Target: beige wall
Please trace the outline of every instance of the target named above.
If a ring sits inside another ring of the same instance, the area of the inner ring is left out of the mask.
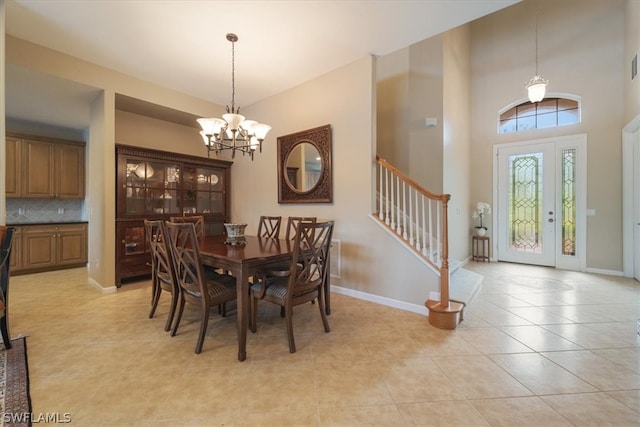
[[[470,95],[470,25],[465,25],[444,33],[443,38],[443,112],[442,132],[443,136],[443,192],[452,195],[449,205],[449,258],[463,261],[468,257],[470,252],[470,232],[471,228],[469,208],[470,176],[470,140],[471,136]]]
[[[404,144],[397,144],[396,141],[408,141],[410,104],[409,89],[409,54],[410,50],[406,48],[377,58],[376,65],[376,95],[377,99],[376,116],[377,154],[402,170],[408,170],[410,151],[406,150]]]
[[[333,237],[341,241],[342,259],[341,279],[332,279],[332,284],[350,289],[419,305],[423,304],[429,292],[438,289],[435,277],[426,267],[377,225],[367,218],[373,205],[372,170],[375,154],[373,148],[374,58],[367,57],[261,102],[243,109],[248,117],[253,117],[270,124],[273,128],[263,148],[263,153],[252,162],[247,159],[239,159],[233,164],[232,209],[234,220],[249,222],[248,231],[255,232],[259,215],[314,215],[320,218],[337,220]],[[332,130],[333,204],[277,204],[277,136],[284,135],[330,123]]]
[[[437,287],[434,276],[417,260],[368,218],[372,204],[371,171],[374,154],[372,146],[373,58],[367,57],[262,102],[242,108],[246,116],[270,124],[272,129],[263,145],[263,153],[255,155],[254,161],[239,155],[232,166],[231,203],[232,221],[248,223],[247,234],[256,233],[259,215],[302,216],[310,215],[337,221],[333,237],[341,241],[341,279],[332,279],[333,284],[352,290],[422,305],[428,293]],[[277,137],[320,126],[330,123],[332,130],[333,203],[313,204],[277,204]],[[178,152],[195,155],[204,155],[205,151],[198,130],[122,111],[116,111],[115,139],[117,143]]]
[[[91,125],[88,131],[87,152],[88,166],[87,170],[88,192],[86,201],[89,223],[89,276],[93,283],[105,289],[111,289],[115,284],[115,189],[113,184],[115,175],[115,131],[116,127],[115,108],[115,94],[119,93],[153,103],[194,114],[206,115],[219,114],[223,107],[134,78],[7,35],[5,62],[61,78],[99,88],[103,91],[91,106]],[[150,127],[146,121],[139,120],[139,127],[145,131],[138,132],[136,139],[143,140]],[[186,144],[187,150],[193,150],[192,154],[206,156],[206,151],[197,151]],[[177,146],[174,138],[165,147]],[[202,148],[200,136],[195,144]],[[155,132],[163,125],[156,123]]]
[[[541,0],[540,5],[539,34],[539,73],[550,81],[547,91],[574,94],[582,97],[582,124],[499,135],[497,133],[497,114],[500,109],[517,100],[526,100],[524,85],[535,73],[535,44],[534,32],[535,2],[525,1],[473,22],[471,26],[471,109],[472,113],[471,162],[471,201],[492,201],[492,146],[498,144],[556,136],[586,133],[588,140],[588,179],[587,207],[596,210],[596,215],[587,217],[587,268],[622,271],[621,132],[624,122],[624,88],[622,77],[627,71],[623,57],[624,0],[605,1],[601,0]]]
[[[5,171],[6,156],[2,153],[6,153],[6,143],[5,136],[6,132],[5,121],[5,42],[5,34],[4,30],[5,26],[6,5],[4,0],[0,0],[0,29],[0,170]],[[6,178],[4,174],[0,174],[0,225],[4,225],[6,221],[6,197],[5,182]]]
[[[470,254],[469,190],[470,174],[469,170],[470,120],[470,27],[465,25],[379,58],[377,69],[377,130],[377,153],[431,192],[438,194],[445,193],[452,195],[449,207],[449,258],[465,260]],[[425,127],[425,118],[434,118],[438,121],[435,127]]]
[[[624,123],[626,124],[640,114],[640,63],[638,74],[632,82],[631,77],[631,61],[634,55],[640,56],[640,0],[626,0],[625,4],[624,19],[624,68],[623,72],[625,103],[625,112]]]
[[[443,110],[443,73],[442,62],[443,50],[442,34],[379,58],[377,68],[377,154],[385,159],[431,192],[438,194],[442,193],[443,183],[443,134],[442,130]],[[433,127],[425,126],[425,118],[436,118],[439,126]]]
[[[257,154],[253,162],[247,157],[237,157],[232,168],[231,208],[233,221],[246,221],[249,225],[248,232],[255,232],[260,214],[283,215],[310,215],[336,220],[335,238],[341,240],[341,277],[332,283],[349,289],[422,306],[429,292],[437,289],[437,279],[426,267],[368,218],[373,202],[372,183],[373,148],[374,58],[367,57],[257,104],[242,107],[247,116],[270,124],[273,128],[265,142],[262,154]],[[149,84],[11,37],[11,48],[6,60],[26,67],[104,89],[103,94],[92,104],[92,124],[89,132],[88,205],[90,213],[90,278],[103,287],[113,286],[115,228],[114,185],[115,143],[153,148],[206,157],[202,141],[196,129],[122,111],[115,111],[115,93],[122,94],[198,115],[214,115],[220,113],[220,107]],[[333,147],[333,203],[278,205],[277,200],[276,140],[279,136],[325,124],[332,125]]]

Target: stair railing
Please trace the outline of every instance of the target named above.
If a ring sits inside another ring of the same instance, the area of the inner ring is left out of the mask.
[[[377,180],[378,194],[376,218],[405,242],[408,246],[431,266],[440,276],[439,297],[438,301],[428,300],[426,304],[430,311],[429,301],[446,311],[450,309],[449,290],[448,227],[448,203],[450,199],[450,194],[434,194],[425,189],[385,160],[377,156],[378,172]]]

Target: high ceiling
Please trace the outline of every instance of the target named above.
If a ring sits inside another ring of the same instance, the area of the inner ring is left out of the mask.
[[[122,0],[7,0],[6,29],[8,34],[120,72],[222,105],[230,104],[231,94],[231,44],[225,37],[228,32],[236,33],[240,39],[235,45],[236,105],[245,107],[369,55],[385,55],[515,3],[520,0],[323,0],[258,1]],[[95,94],[96,89],[70,83],[52,84],[51,78],[7,64],[7,117],[43,121],[76,128],[83,125],[77,111],[72,114],[74,104],[84,103]],[[48,108],[50,103],[59,101],[65,99],[55,113]]]

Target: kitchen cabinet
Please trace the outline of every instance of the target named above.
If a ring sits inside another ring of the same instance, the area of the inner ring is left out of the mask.
[[[51,270],[61,268],[73,267],[86,265],[88,259],[87,238],[87,223],[74,223],[67,224],[24,225],[20,227],[21,243],[21,267],[16,267],[15,271],[20,273]]]
[[[23,269],[22,256],[22,227],[12,227],[15,229],[14,234],[12,245],[11,259],[10,266],[10,272],[14,272]]]
[[[205,219],[205,230],[207,235],[218,235],[224,232],[224,223],[230,221],[229,201],[230,171],[231,162],[121,145],[116,145],[117,166],[116,187],[116,285],[120,286],[124,279],[150,275],[150,255],[144,229],[144,219],[156,219],[169,220],[171,216],[202,215]]]
[[[35,198],[51,198],[82,199],[85,195],[85,143],[39,137],[14,135],[6,137],[8,142],[6,152],[8,160],[11,159],[13,164],[7,168],[6,178],[10,185],[6,197]]]
[[[5,187],[6,197],[19,197],[21,190],[20,188],[21,180],[20,176],[21,172],[21,160],[20,149],[21,147],[19,138],[6,136],[6,159],[5,164],[6,168],[5,177]]]

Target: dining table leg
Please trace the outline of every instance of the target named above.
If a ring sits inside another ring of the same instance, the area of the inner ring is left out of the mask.
[[[248,322],[249,293],[248,282],[249,277],[247,269],[241,267],[237,271],[233,271],[232,274],[236,277],[237,295],[237,317],[238,339],[238,361],[246,361],[246,346]]]

